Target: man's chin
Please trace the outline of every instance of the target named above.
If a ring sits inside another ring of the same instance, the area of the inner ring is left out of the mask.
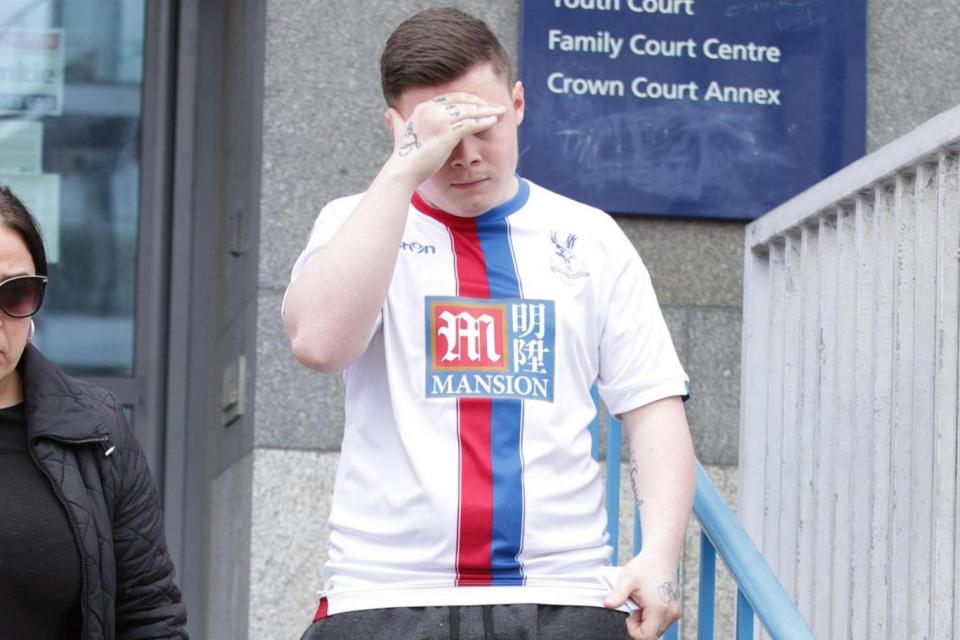
[[[475,204],[465,205],[458,208],[454,215],[457,215],[461,217],[471,218],[480,216],[494,208],[496,205],[485,203],[477,203]]]
[[[456,216],[469,218],[478,216],[495,207],[495,205],[488,202],[489,198],[473,197],[475,198],[463,197],[464,194],[458,194],[462,197],[454,198],[447,198],[440,204],[434,206],[448,213]]]

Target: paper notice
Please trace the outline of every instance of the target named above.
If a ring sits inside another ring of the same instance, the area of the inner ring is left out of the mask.
[[[40,121],[20,120],[0,120],[0,174],[7,175],[38,175],[42,173],[43,132],[43,125]]]
[[[8,175],[0,174],[0,184],[8,187],[36,218],[40,226],[44,241],[48,264],[59,263],[60,235],[60,174],[44,174],[31,176],[23,175]]]

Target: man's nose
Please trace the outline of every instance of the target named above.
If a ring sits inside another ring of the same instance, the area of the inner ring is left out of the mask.
[[[479,164],[481,159],[478,146],[472,136],[467,136],[459,142],[450,155],[450,161],[452,166],[459,168],[464,168]]]

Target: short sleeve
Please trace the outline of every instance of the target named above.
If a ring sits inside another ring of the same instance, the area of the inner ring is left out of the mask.
[[[649,275],[634,247],[617,227],[619,234],[609,255],[611,259],[611,281],[600,340],[598,389],[611,414],[618,415],[666,397],[689,395],[689,379],[680,362],[657,300]]]
[[[350,214],[356,204],[357,196],[335,200],[323,208],[315,221],[307,240],[306,245],[299,255],[291,271],[290,283],[294,282],[304,267],[315,254],[321,248],[332,239]]]
[[[281,316],[285,306],[286,296],[291,284],[296,280],[304,268],[317,252],[334,237],[344,222],[349,216],[361,198],[362,194],[336,199],[325,206],[316,219],[307,240],[306,245],[299,255],[292,268],[289,283],[281,304]],[[381,322],[378,318],[377,325]]]

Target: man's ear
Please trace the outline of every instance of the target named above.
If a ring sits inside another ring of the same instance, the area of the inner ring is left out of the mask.
[[[523,86],[520,81],[516,81],[513,87],[512,94],[512,106],[517,118],[517,124],[522,123],[525,109],[525,102]]]
[[[405,121],[398,111],[392,107],[389,107],[384,114],[384,123],[392,137],[396,137],[401,129],[402,129]]]

